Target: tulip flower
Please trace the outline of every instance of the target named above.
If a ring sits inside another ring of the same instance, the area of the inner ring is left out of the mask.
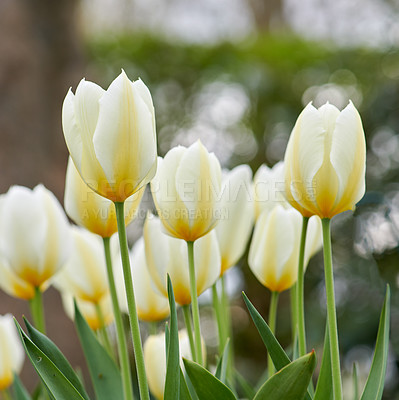
[[[68,221],[59,203],[53,194],[42,185],[38,185],[32,190],[19,186],[13,186],[6,194],[1,196],[0,209],[0,270],[1,274],[0,285],[3,290],[9,294],[22,299],[30,300],[35,297],[35,291],[47,289],[50,279],[64,264],[69,254],[70,248],[70,234]]]
[[[248,165],[240,165],[232,170],[223,174],[220,204],[221,216],[220,220],[215,229],[218,240],[221,256],[221,274],[234,265],[244,253],[252,229],[254,216],[252,197],[252,188],[251,186],[252,172]]]
[[[104,238],[111,237],[117,230],[117,224],[115,206],[113,202],[101,196],[88,187],[81,177],[74,164],[71,158],[69,158],[66,177],[64,201],[66,213],[77,225],[84,227],[91,232],[99,235]],[[125,200],[125,222],[126,226],[134,219],[137,213],[145,189],[145,185],[137,192]]]
[[[109,291],[106,273],[105,258],[104,258],[102,242],[99,236],[93,234],[81,228],[75,226],[71,228],[73,240],[73,245],[71,254],[64,268],[54,279],[54,285],[59,289],[61,293],[66,293],[77,299],[85,302],[91,304],[94,313],[97,307],[101,307],[98,312],[102,311],[101,303],[109,303]],[[112,321],[112,313],[107,304],[107,314],[105,320],[108,322]]]
[[[149,336],[144,344],[144,356],[145,366],[147,373],[148,381],[151,392],[157,400],[163,400],[164,396],[164,390],[166,374],[166,360],[165,335],[163,334]],[[192,360],[192,358],[187,331],[183,330],[179,332],[179,341],[180,363],[182,369],[184,369],[184,365],[181,358]],[[203,352],[205,355],[206,350],[204,341],[201,340]]]
[[[302,220],[301,215],[294,209],[286,209],[279,205],[269,212],[265,211],[261,214],[255,226],[254,233],[250,247],[248,259],[249,267],[260,282],[266,287],[274,292],[281,292],[289,288],[296,282],[298,273],[298,262]],[[320,246],[321,239],[320,236],[321,232],[319,226],[321,221],[316,218],[310,218],[308,228],[305,255],[306,264],[317,249],[317,242]]]
[[[113,81],[106,91],[99,86],[83,79],[79,84],[74,95],[69,89],[63,104],[62,115],[63,130],[69,152],[78,171],[88,186],[97,193],[115,202],[123,202],[152,179],[155,173],[157,160],[156,143],[155,118],[154,108],[149,90],[141,80],[131,82],[124,71]]]
[[[133,283],[136,296],[137,313],[140,320],[151,322],[163,320],[170,314],[168,298],[155,289],[154,291],[154,285],[155,286],[149,273],[145,255],[145,250],[144,239],[140,238],[135,244],[130,253],[132,269]],[[124,312],[128,313],[127,301],[123,290],[119,290],[118,293],[121,297],[121,308]],[[121,265],[115,265],[115,268],[118,272],[118,282],[120,287],[123,288],[123,282],[122,269]]]
[[[23,366],[25,353],[13,319],[12,314],[0,315],[0,391],[7,389],[13,383],[14,377],[14,373],[19,374]]]
[[[191,242],[205,235],[215,227],[220,216],[220,210],[217,204],[221,186],[221,170],[219,162],[214,154],[208,152],[201,142],[199,140],[188,148],[181,146],[176,147],[169,151],[163,159],[160,158],[157,173],[151,183],[151,188],[156,208],[165,230],[171,236]]]
[[[268,167],[264,164],[260,166],[254,176],[254,193],[255,215],[257,219],[264,210],[271,211],[276,205],[280,205],[286,208],[290,207],[286,200],[285,193],[284,164],[283,162],[279,162],[271,168]]]
[[[346,108],[340,112],[336,107],[328,103],[317,109],[310,103],[300,115],[291,134],[285,156],[285,169],[286,193],[288,201],[306,217],[317,215],[321,218],[331,218],[335,215],[344,211],[354,209],[356,203],[363,197],[365,190],[365,158],[366,152],[365,139],[361,119],[354,105],[350,102]]]
[[[191,298],[187,247],[185,241],[171,237],[163,232],[161,219],[148,214],[144,226],[144,239],[146,260],[149,272],[157,289],[165,296],[167,296],[167,274],[169,274],[171,279],[176,302],[181,305],[186,305],[191,303]],[[219,248],[215,232],[211,232],[194,242],[194,248],[196,284],[196,293],[199,295],[214,284],[220,275],[221,267],[221,261]]]

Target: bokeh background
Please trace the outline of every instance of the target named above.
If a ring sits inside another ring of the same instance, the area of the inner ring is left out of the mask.
[[[69,87],[75,88],[82,76],[107,87],[123,67],[130,78],[141,77],[151,90],[156,111],[159,151],[161,156],[177,144],[189,145],[198,138],[219,157],[223,167],[229,168],[247,162],[254,171],[263,163],[271,166],[283,158],[289,134],[300,111],[311,100],[317,107],[328,100],[341,109],[351,99],[362,115],[367,142],[367,192],[354,213],[344,213],[333,220],[333,243],[340,340],[345,376],[350,373],[354,362],[358,362],[362,382],[366,378],[370,365],[386,283],[392,288],[391,340],[384,399],[399,399],[399,179],[399,2],[395,0],[304,0],[300,2],[293,0],[41,0],[0,0],[0,193],[14,184],[33,186],[43,182],[62,202],[67,155],[61,128],[61,108],[63,99]],[[244,260],[227,274],[233,310],[237,368],[254,385],[262,374],[266,364],[266,353],[240,299],[240,291],[244,289],[263,315],[267,315],[269,294],[251,275]],[[309,264],[305,284],[308,342],[318,351],[323,339],[326,309],[325,305],[322,260],[320,253]],[[85,367],[72,323],[65,317],[57,291],[50,289],[44,295],[49,334],[76,366]],[[291,342],[289,296],[282,295],[278,317],[277,333],[284,346]],[[12,312],[19,318],[30,311],[25,303],[0,292],[0,313]],[[215,329],[205,295],[203,299],[203,328],[212,352],[216,347]],[[33,389],[37,380],[27,360],[22,379]],[[141,221],[137,221],[129,228],[132,243],[140,234]]]

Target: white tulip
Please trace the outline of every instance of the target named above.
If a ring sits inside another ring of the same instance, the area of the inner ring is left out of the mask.
[[[215,227],[220,217],[220,210],[217,203],[220,194],[221,182],[221,170],[219,162],[214,154],[208,152],[201,142],[197,141],[188,148],[181,146],[176,147],[169,151],[163,159],[160,158],[157,173],[150,185],[159,217],[162,221],[165,231],[171,236],[188,241],[193,241],[205,235]]]
[[[39,288],[43,291],[47,288],[50,279],[63,265],[69,256],[70,246],[70,234],[68,221],[59,203],[53,194],[42,185],[38,185],[32,190],[19,186],[13,186],[6,194],[1,196],[0,209],[0,270],[2,278],[0,284],[2,289],[13,296],[25,299],[32,299],[35,294],[35,288]]]
[[[79,84],[74,95],[70,89],[64,101],[62,113],[62,120],[65,139],[71,156],[75,165],[86,184],[99,194],[115,202],[122,202],[148,183],[155,174],[157,161],[155,121],[155,113],[150,93],[148,89],[140,79],[134,82],[130,81],[123,70],[120,75],[114,80],[106,91],[94,83],[82,80]]]
[[[220,205],[221,213],[221,218],[215,229],[218,240],[221,256],[221,275],[238,261],[245,251],[253,225],[254,217],[254,210],[252,198],[252,171],[248,165],[240,165],[232,170],[223,174]]]

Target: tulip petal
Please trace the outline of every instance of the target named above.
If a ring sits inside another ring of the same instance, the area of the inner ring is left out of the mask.
[[[146,103],[140,95],[141,90],[136,88],[123,71],[111,84],[100,100],[100,109],[98,123],[94,134],[93,141],[96,156],[104,171],[111,186],[118,190],[117,195],[128,197],[141,187],[141,183],[149,173],[153,171],[153,166],[156,161],[156,141],[153,122],[153,117]]]
[[[356,202],[360,200],[364,193],[365,187],[364,177],[365,169],[365,156],[366,152],[364,134],[361,119],[359,114],[351,101],[337,118],[335,129],[332,138],[330,159],[339,180],[339,191],[337,199],[337,204],[341,210],[353,208]]]

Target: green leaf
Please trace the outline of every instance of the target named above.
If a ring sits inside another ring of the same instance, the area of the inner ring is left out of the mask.
[[[14,397],[12,397],[16,400],[31,400],[31,398],[28,392],[21,381],[17,374],[14,373],[14,378],[13,387]]]
[[[352,373],[353,384],[354,400],[359,400],[358,385],[358,376],[356,363],[354,363],[353,366],[353,375]]]
[[[175,400],[180,398],[180,379],[179,348],[178,327],[176,307],[172,284],[168,274],[168,294],[170,310],[170,322],[167,351],[167,366],[165,382],[164,397],[165,400]]]
[[[303,399],[307,392],[307,388],[311,379],[316,363],[316,358],[313,350],[312,352],[292,362],[283,368],[266,381],[257,393],[253,400],[299,400]]]
[[[197,363],[190,361],[186,359],[183,359],[186,371],[196,392],[198,396],[199,400],[237,400],[237,399],[231,390],[222,382],[214,376],[208,371]]]
[[[24,321],[29,335],[32,341],[54,364],[63,374],[71,383],[81,395],[84,399],[88,400],[89,398],[80,380],[76,374],[72,367],[65,357],[59,349],[50,339],[35,328],[30,324],[28,320],[24,317]]]
[[[179,400],[192,400],[189,389],[188,388],[187,383],[185,379],[184,375],[180,367],[180,396]]]
[[[369,375],[362,395],[360,400],[380,400],[382,397],[384,385],[388,353],[389,337],[390,315],[390,289],[388,285],[387,287],[385,299],[380,318],[379,326],[376,343],[374,355]]]
[[[314,400],[333,400],[333,393],[332,370],[331,365],[330,346],[328,326],[328,321],[326,324],[324,344],[322,360],[314,398]]]
[[[278,341],[275,337],[268,325],[253,305],[249,300],[244,292],[242,292],[244,300],[256,327],[263,341],[277,371],[289,364],[291,361]],[[307,400],[311,400],[311,396],[307,391],[305,398]]]
[[[218,362],[215,374],[216,378],[217,378],[221,381],[226,384],[227,383],[226,378],[227,372],[228,360],[230,348],[230,342],[229,338],[228,338],[225,345],[223,353],[221,357]]]
[[[248,400],[252,400],[256,393],[252,386],[238,371],[235,371],[235,376],[236,380],[244,395]]]
[[[16,325],[26,352],[32,364],[51,395],[58,400],[85,400],[67,378],[62,373],[55,365],[29,338],[22,329],[16,320],[15,321]]]
[[[97,400],[107,400],[111,399],[119,400],[123,400],[123,389],[121,375],[114,361],[97,339],[95,335],[81,314],[75,301],[75,323],[81,344],[88,366]]]

